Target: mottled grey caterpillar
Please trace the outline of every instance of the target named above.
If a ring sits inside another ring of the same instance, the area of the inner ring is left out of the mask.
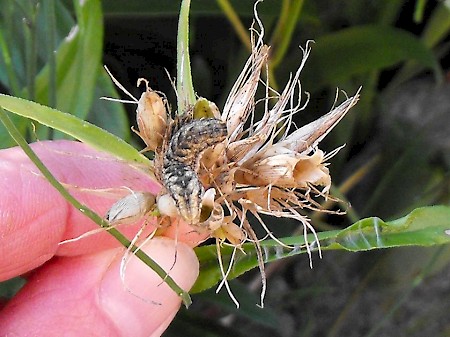
[[[219,120],[214,118],[205,118],[203,119],[195,119],[181,126],[172,136],[167,150],[163,159],[162,177],[163,183],[171,196],[174,200],[178,210],[183,219],[190,223],[195,223],[199,221],[202,203],[202,198],[204,193],[204,189],[198,177],[197,172],[201,155],[206,149],[223,141],[227,135],[227,129],[226,124]]]

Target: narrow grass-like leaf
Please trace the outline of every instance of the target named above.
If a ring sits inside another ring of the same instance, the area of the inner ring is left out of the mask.
[[[334,239],[338,247],[351,251],[364,251],[374,249],[405,246],[430,246],[450,243],[450,207],[444,206],[432,206],[417,209],[413,211],[405,217],[389,222],[385,222],[378,218],[372,218],[364,219],[341,231]]]
[[[414,13],[414,21],[417,23],[421,23],[423,19],[424,13],[425,8],[427,0],[416,0],[416,7]]]
[[[97,81],[92,108],[87,118],[88,121],[110,132],[126,141],[130,141],[130,124],[123,104],[104,100],[101,100],[100,97],[120,98],[110,78],[103,68],[99,70],[99,74]]]
[[[447,37],[450,32],[450,5],[439,4],[434,10],[423,31],[421,39],[426,47],[433,48],[444,39]],[[413,61],[409,61],[397,73],[396,75],[389,84],[389,88],[395,87],[399,84],[404,82],[418,74],[424,70],[424,66]]]
[[[103,38],[103,22],[100,1],[89,0],[81,2],[75,1],[76,8],[77,24],[63,41],[60,45],[56,53],[57,76],[56,80],[57,98],[56,109],[73,114],[85,120],[92,103],[94,91],[101,63]],[[50,79],[49,68],[47,65],[40,73],[36,80],[36,100],[48,106],[49,77]]]
[[[45,19],[46,23],[45,30],[47,36],[46,45],[46,49],[48,61],[49,71],[49,84],[48,86],[49,106],[56,107],[57,96],[56,85],[56,60],[55,56],[56,42],[56,29],[55,8],[54,1],[50,0],[47,0],[43,3]]]
[[[90,145],[99,150],[110,153],[115,156],[123,160],[150,166],[152,162],[141,154],[133,147],[121,139],[98,127],[88,122],[82,120],[72,115],[23,99],[0,94],[0,106],[11,112],[24,117],[30,118],[44,125],[51,127]]]
[[[195,248],[196,254],[200,262],[200,274],[196,282],[190,292],[195,293],[200,292],[216,285],[222,278],[222,274],[218,262],[217,250],[215,245],[209,245]],[[290,250],[280,246],[275,240],[265,240],[260,243],[264,252],[266,258],[265,262],[273,261],[290,256],[306,253],[306,249],[300,249],[305,243],[303,236],[282,238],[282,242],[297,246],[299,249]],[[233,267],[228,279],[231,280],[252,269],[258,267],[257,253],[254,244],[247,243],[242,246],[244,253],[237,251]],[[221,258],[225,266],[229,265],[230,258],[234,249],[228,245],[221,247]],[[338,234],[339,231],[330,231],[326,232],[318,233],[319,240],[327,240]],[[312,242],[314,239],[313,235],[308,235],[309,242]]]
[[[450,31],[450,3],[448,4],[440,3],[433,12],[423,32],[421,37],[427,47],[434,47],[438,43],[447,37]]]
[[[298,21],[299,16],[305,0],[295,0],[293,1],[283,1],[283,3],[281,15],[278,20],[277,26],[273,34],[271,43],[270,44],[273,48],[271,58],[271,63],[270,63],[272,67],[277,67],[283,60],[288,48],[291,43],[292,36]]]
[[[318,233],[322,250],[332,250],[341,249],[355,252],[376,249],[409,246],[430,246],[450,243],[450,206],[432,206],[417,209],[404,217],[393,221],[387,222],[375,217],[364,219],[357,222],[342,231],[330,231]],[[195,249],[200,262],[200,275],[190,293],[199,292],[214,286],[218,283],[222,276],[217,260],[216,246],[204,246]],[[265,258],[265,262],[273,261],[294,255],[306,253],[304,236],[283,238],[281,241],[296,248],[287,250],[272,240],[266,240],[261,243]],[[255,248],[252,244],[246,244],[242,246],[245,254],[239,251],[228,279],[232,279],[258,266],[257,256]],[[226,266],[230,259],[233,248],[228,246],[222,248],[221,252],[223,260]],[[308,240],[311,244],[314,240],[313,235],[309,235]]]
[[[37,65],[38,58],[37,29],[36,20],[38,12],[41,8],[36,4],[32,4],[29,13],[28,11],[29,17],[22,21],[24,33],[25,42],[26,58],[26,98],[34,100],[35,98],[36,90],[35,85],[35,81]]]

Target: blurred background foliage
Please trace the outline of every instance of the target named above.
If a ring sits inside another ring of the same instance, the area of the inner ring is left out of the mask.
[[[360,102],[325,140],[322,149],[330,151],[342,144],[347,144],[332,161],[333,193],[350,204],[345,217],[310,215],[317,230],[340,229],[366,216],[378,216],[386,220],[395,219],[421,206],[450,203],[450,53],[450,5],[448,1],[415,0],[339,1],[266,0],[257,7],[266,30],[265,41],[271,46],[270,81],[279,90],[301,61],[301,46],[314,39],[311,54],[301,78],[302,89],[312,94],[307,109],[294,121],[299,126],[329,111],[334,103],[337,87],[351,96],[363,86]],[[166,336],[235,336],[252,334],[278,336],[449,336],[450,288],[449,268],[450,250],[448,245],[434,248],[404,248],[356,254],[326,251],[323,260],[316,260],[311,271],[304,256],[277,261],[268,266],[268,296],[265,310],[257,309],[259,272],[249,273],[231,283],[242,306],[237,311],[225,293],[215,294],[210,290],[194,296],[194,305],[188,310],[182,310],[167,332]],[[173,78],[176,73],[176,40],[180,1],[132,0],[87,1],[5,0],[0,3],[0,92],[36,101],[90,121],[142,149],[143,144],[130,133],[130,126],[135,124],[134,106],[99,100],[103,96],[120,97],[103,68],[106,64],[116,78],[137,98],[144,89],[135,86],[138,78],[147,77],[152,88],[166,93],[172,105],[177,101],[165,68]],[[222,106],[232,85],[249,54],[249,28],[253,20],[253,1],[227,0],[191,0],[190,43],[193,79],[196,92]],[[62,138],[63,134],[12,115],[16,125],[29,141]],[[277,219],[271,227],[278,237],[288,236],[295,231],[297,224]],[[0,146],[4,148],[15,145],[5,130],[0,125]],[[9,281],[1,286],[3,297],[11,296],[18,284]]]

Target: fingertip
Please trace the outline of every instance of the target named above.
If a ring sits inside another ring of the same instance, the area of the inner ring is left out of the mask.
[[[157,274],[134,256],[127,265],[124,275],[124,281],[119,278],[119,261],[115,262],[104,276],[102,280],[99,292],[99,305],[123,336],[148,336],[150,332],[164,331],[171,321],[180,307],[181,299]],[[160,265],[170,275],[181,288],[187,291],[191,288],[198,276],[199,270],[198,260],[192,249],[183,243],[179,243],[167,238],[159,237],[152,240],[142,249]]]
[[[31,331],[33,335],[58,336],[70,331],[73,336],[148,336],[165,330],[180,307],[181,299],[157,274],[135,257],[131,258],[124,273],[124,280],[120,276],[120,265],[124,255],[124,249],[115,249],[86,256],[56,259],[36,272],[27,284],[12,301],[7,304],[0,316],[0,335],[28,335]],[[158,237],[151,240],[142,249],[170,275],[181,288],[189,291],[198,276],[199,263],[192,249],[183,243],[177,243],[171,239]]]

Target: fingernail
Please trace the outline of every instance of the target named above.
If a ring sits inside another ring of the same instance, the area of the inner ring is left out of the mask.
[[[148,336],[157,331],[163,332],[180,307],[181,299],[157,274],[137,258],[129,253],[115,258],[102,278],[99,290],[99,306],[123,336]],[[199,264],[193,250],[184,244],[167,238],[159,237],[150,240],[142,249],[170,275],[180,287],[186,290],[190,289],[198,276]],[[121,261],[126,258],[126,267],[121,278]]]

